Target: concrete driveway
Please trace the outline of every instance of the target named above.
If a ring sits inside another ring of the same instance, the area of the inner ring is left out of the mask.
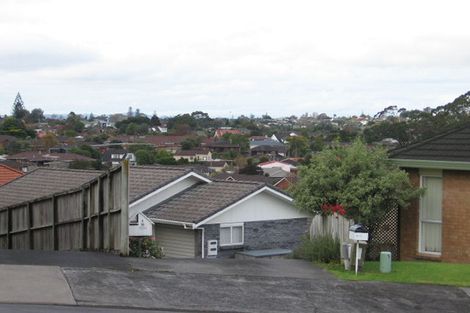
[[[370,282],[346,282],[337,280],[322,270],[305,261],[293,260],[152,260],[103,256],[100,263],[100,254],[79,253],[76,258],[82,260],[81,265],[71,260],[74,253],[66,253],[61,261],[61,255],[54,251],[52,259],[45,254],[35,259],[43,265],[60,266],[69,284],[77,305],[106,306],[184,311],[189,312],[436,312],[470,312],[470,297],[460,288],[425,285],[410,285]],[[2,259],[0,251],[0,264]]]

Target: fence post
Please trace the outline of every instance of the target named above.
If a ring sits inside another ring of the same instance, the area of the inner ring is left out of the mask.
[[[57,200],[55,196],[52,196],[51,201],[52,199],[52,228],[53,246],[53,250],[58,250],[58,241],[57,222],[58,224],[57,215]]]
[[[10,207],[8,208],[7,209],[7,249],[12,249],[12,241],[11,234],[12,226],[11,219],[12,221],[11,212],[11,207]]]
[[[97,211],[98,217],[97,215],[98,221],[98,248],[99,250],[103,250],[104,246],[104,233],[103,226],[104,228],[103,221],[103,196],[104,198],[103,191],[103,185],[101,176],[98,180],[98,206]]]
[[[80,215],[81,219],[81,228],[80,235],[81,233],[80,244],[80,249],[82,250],[86,250],[87,246],[87,238],[86,233],[87,229],[85,220],[86,210],[86,192],[85,188],[82,188],[81,193],[81,211]]]
[[[129,228],[129,218],[128,214],[129,200],[129,191],[128,187],[129,173],[129,160],[123,160],[121,167],[121,203],[120,208],[121,206],[120,219],[121,223],[120,232],[120,254],[126,257],[129,253],[129,238],[128,234]]]
[[[114,196],[115,194],[113,189],[113,185],[114,173],[109,171],[108,170],[107,176],[108,174],[108,197],[107,218],[107,222],[108,244],[108,249],[109,251],[113,250],[114,247],[112,230],[111,211],[114,207]]]
[[[32,206],[31,202],[30,201],[29,203],[28,201],[26,214],[27,218],[27,227],[28,231],[27,233],[28,247],[26,248],[30,249],[34,249],[34,240],[32,228],[33,226]]]

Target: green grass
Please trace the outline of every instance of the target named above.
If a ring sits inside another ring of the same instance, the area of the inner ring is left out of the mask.
[[[428,284],[447,285],[465,287],[470,287],[470,264],[457,264],[420,261],[397,261],[392,263],[392,273],[380,273],[379,268],[379,262],[366,262],[362,271],[356,276],[354,270],[345,272],[343,264],[320,264],[318,265],[326,269],[338,278],[346,280],[371,281],[379,281],[418,284]]]

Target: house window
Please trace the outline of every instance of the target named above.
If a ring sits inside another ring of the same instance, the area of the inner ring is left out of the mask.
[[[220,229],[220,246],[241,245],[243,244],[244,240],[244,228],[243,223],[238,223],[236,224],[221,224]]]
[[[136,215],[132,217],[129,221],[129,224],[132,225],[138,225],[139,220],[138,219],[138,214],[136,214]]]
[[[442,181],[442,177],[432,176],[421,176],[421,185],[425,190],[425,194],[421,197],[420,204],[420,252],[424,253],[441,254],[442,226],[442,198],[443,194]]]

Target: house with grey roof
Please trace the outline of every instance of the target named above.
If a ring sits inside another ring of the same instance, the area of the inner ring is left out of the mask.
[[[424,195],[418,200],[413,202],[410,207],[400,212],[400,258],[405,260],[410,259],[427,259],[451,262],[470,262],[470,233],[469,229],[470,211],[470,126],[467,126],[391,152],[390,159],[408,173],[413,184],[425,188]]]
[[[216,181],[203,176],[189,169],[161,167],[131,167],[129,179],[130,193],[129,199],[130,225],[129,232],[130,236],[152,236],[161,244],[167,257],[189,258],[213,256],[232,257],[237,252],[248,250],[257,250],[278,248],[285,249],[292,249],[300,242],[301,238],[308,230],[311,218],[296,208],[291,197],[277,189],[262,182],[234,181]]]

